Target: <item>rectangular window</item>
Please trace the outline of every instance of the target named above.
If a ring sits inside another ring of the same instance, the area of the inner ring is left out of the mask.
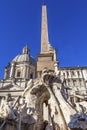
[[[63,73],[64,78],[65,77],[65,73]]]
[[[73,80],[73,85],[76,86],[76,80]]]
[[[21,72],[19,70],[17,73],[17,77],[20,77],[21,76]]]
[[[33,79],[33,73],[30,74],[30,79]]]
[[[69,72],[67,72],[67,76],[69,76]]]
[[[80,76],[80,72],[78,70],[77,72],[78,76]]]
[[[74,71],[71,72],[72,76],[76,76],[75,75]]]
[[[79,79],[80,85],[82,88],[84,86],[84,82],[83,79]]]
[[[68,84],[70,87],[71,81],[70,83],[70,79],[68,79]]]

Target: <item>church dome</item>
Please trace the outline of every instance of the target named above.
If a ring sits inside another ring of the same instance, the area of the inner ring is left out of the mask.
[[[22,62],[32,62],[30,63],[35,64],[35,59],[34,61],[33,57],[31,57],[29,53],[30,53],[30,50],[26,45],[23,49],[22,54],[16,56],[12,61],[13,62],[17,62],[15,63]]]
[[[16,62],[25,62],[23,61],[28,62],[29,62],[30,57],[29,56],[28,54],[21,54],[19,55],[18,55],[11,61]]]

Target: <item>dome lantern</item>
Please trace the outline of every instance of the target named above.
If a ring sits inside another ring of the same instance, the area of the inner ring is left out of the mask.
[[[22,50],[23,54],[29,54],[30,50],[27,45],[23,48],[23,52]]]

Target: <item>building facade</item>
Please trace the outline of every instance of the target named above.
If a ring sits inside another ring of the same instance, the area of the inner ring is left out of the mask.
[[[21,54],[16,56],[9,64],[6,68],[5,66],[4,78],[0,82],[0,129],[5,130],[39,130],[66,130],[82,128],[85,130],[87,127],[87,125],[83,125],[83,120],[80,119],[84,119],[84,124],[87,124],[87,114],[86,116],[87,110],[87,67],[65,67],[63,68],[59,67],[59,61],[57,60],[56,53],[56,49],[51,46],[48,39],[48,33],[47,14],[46,5],[42,5],[42,16],[41,37],[41,50],[40,54],[37,55],[37,63],[35,60],[30,54],[30,50],[28,46],[24,47]],[[79,126],[78,124],[79,121]]]

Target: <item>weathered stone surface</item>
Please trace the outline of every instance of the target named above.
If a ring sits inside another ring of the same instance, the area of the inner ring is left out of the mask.
[[[0,81],[0,130],[60,130],[79,129],[87,129],[87,74],[87,68],[83,67],[83,68],[78,67],[76,68],[58,68],[58,64],[56,56],[56,50],[49,44],[48,37],[47,18],[46,9],[46,5],[42,5],[42,29],[41,48],[41,52],[38,56],[38,60],[36,68],[36,63],[34,59],[30,56],[30,50],[27,46],[23,48],[23,50],[22,54],[15,57],[5,69],[4,79]]]

